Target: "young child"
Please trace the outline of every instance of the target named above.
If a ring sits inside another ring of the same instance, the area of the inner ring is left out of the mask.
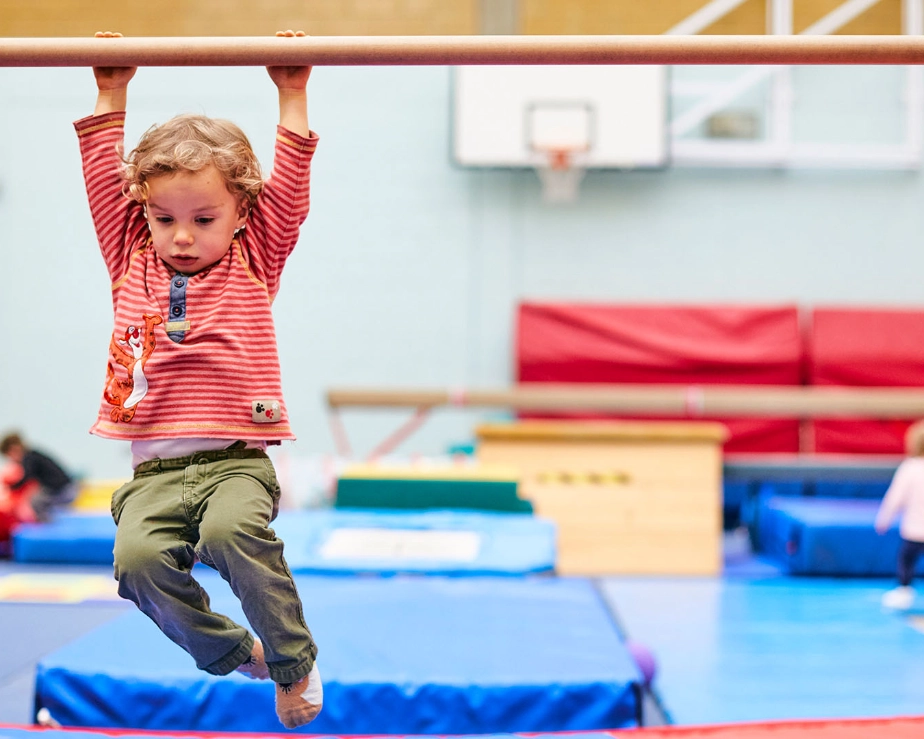
[[[112,286],[115,327],[110,340],[107,378],[94,434],[131,443],[135,477],[112,495],[112,515],[117,524],[114,571],[120,595],[131,600],[207,672],[221,676],[233,671],[276,682],[276,711],[285,728],[308,724],[322,709],[322,685],[316,662],[317,648],[304,618],[301,601],[283,554],[283,544],[269,527],[278,512],[279,486],[265,447],[293,437],[282,396],[280,371],[271,306],[279,288],[281,272],[308,211],[310,164],[318,139],[308,126],[306,89],[311,67],[268,67],[269,76],[278,88],[279,113],[273,174],[265,180],[245,134],[231,122],[186,114],[149,129],[132,152],[121,157],[128,84],[136,68],[94,68],[98,91],[95,114],[76,122],[91,213]],[[242,626],[210,609],[208,596],[190,574],[196,560],[216,569],[231,587],[258,639]]]
[[[916,591],[911,587],[917,562],[924,549],[924,421],[913,424],[908,430],[905,437],[907,458],[901,462],[882,501],[875,520],[875,529],[880,534],[887,532],[896,516],[901,515],[900,532],[901,542],[897,565],[898,586],[882,595],[882,606],[892,609],[907,610],[913,605]]]
[[[17,479],[6,481],[6,485],[14,495],[33,483],[36,490],[27,498],[36,522],[46,522],[50,520],[55,510],[65,509],[75,500],[77,492],[76,485],[72,477],[57,461],[41,451],[27,447],[19,433],[9,433],[0,440],[0,454],[19,467],[20,473]]]

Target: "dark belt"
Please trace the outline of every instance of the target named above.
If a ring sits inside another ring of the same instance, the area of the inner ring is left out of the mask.
[[[247,459],[268,458],[267,454],[261,449],[245,448],[241,449],[231,448],[229,449],[205,451],[182,457],[162,459],[155,459],[140,463],[134,470],[134,477],[162,472],[180,470],[192,465],[209,463],[233,459]]]

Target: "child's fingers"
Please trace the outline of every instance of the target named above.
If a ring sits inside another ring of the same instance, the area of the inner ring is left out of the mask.
[[[306,34],[302,31],[292,31],[291,29],[284,31],[277,31],[276,34],[277,37],[304,37]]]
[[[95,33],[95,37],[100,38],[121,38],[122,34],[118,32],[104,31],[98,31]]]

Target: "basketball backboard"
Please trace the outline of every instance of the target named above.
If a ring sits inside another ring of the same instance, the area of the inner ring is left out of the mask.
[[[454,69],[453,154],[458,165],[482,167],[536,168],[547,166],[557,152],[566,152],[570,162],[585,168],[652,168],[665,166],[668,158],[667,114],[667,69],[663,66],[645,65],[508,66],[463,66]]]

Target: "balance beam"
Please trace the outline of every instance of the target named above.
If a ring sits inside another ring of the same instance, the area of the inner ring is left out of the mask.
[[[924,390],[887,387],[866,388],[771,386],[621,384],[617,385],[570,385],[531,383],[523,386],[504,389],[330,389],[327,393],[328,408],[358,407],[375,408],[435,408],[439,407],[502,408],[522,411],[595,412],[701,417],[706,416],[738,417],[837,418],[915,419],[924,417]]]
[[[349,445],[338,411],[345,408],[389,409],[414,409],[414,416],[370,455],[375,458],[392,450],[421,424],[430,411],[441,407],[497,409],[558,413],[578,413],[585,412],[691,418],[717,417],[826,418],[866,418],[910,420],[924,418],[924,390],[911,388],[873,387],[867,388],[737,385],[659,385],[637,384],[603,385],[572,385],[531,383],[506,389],[411,389],[331,388],[326,394],[332,429],[339,452],[349,456]]]

